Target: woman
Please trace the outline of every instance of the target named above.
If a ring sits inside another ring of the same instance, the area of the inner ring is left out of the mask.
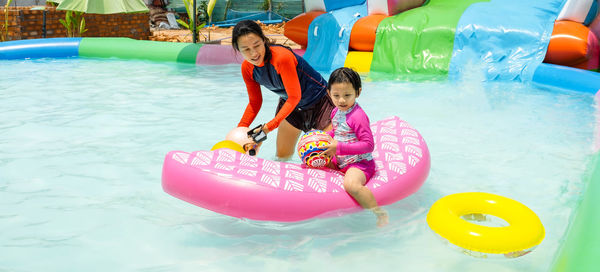
[[[277,94],[280,98],[275,117],[254,131],[258,133],[261,130],[267,134],[279,127],[277,135],[277,156],[281,159],[287,159],[294,154],[296,143],[302,131],[308,131],[312,129],[331,130],[331,112],[334,106],[327,94],[327,83],[318,72],[311,67],[303,58],[297,55],[289,48],[271,44],[258,24],[250,20],[245,20],[237,23],[233,30],[232,37],[232,45],[235,50],[239,51],[245,60],[242,64],[242,75],[248,91],[249,102],[237,127],[248,127],[254,120],[262,105],[262,95],[260,85],[264,86],[268,89]]]

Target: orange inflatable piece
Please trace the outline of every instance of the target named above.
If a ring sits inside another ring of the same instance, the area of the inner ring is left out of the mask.
[[[357,20],[353,26],[350,37],[349,46],[353,49],[359,51],[373,51],[376,37],[376,31],[379,24],[382,20],[388,17],[387,15],[376,14],[372,15],[369,15],[358,20]]]
[[[291,40],[305,48],[308,42],[308,30],[311,22],[317,17],[325,13],[324,11],[311,11],[309,12],[303,13],[295,17],[291,20],[286,23],[284,27],[284,35]]]
[[[556,21],[545,58],[543,62],[569,66],[573,66],[586,61],[590,58],[593,48],[589,48],[588,37],[590,34],[590,30],[581,23],[569,21]]]

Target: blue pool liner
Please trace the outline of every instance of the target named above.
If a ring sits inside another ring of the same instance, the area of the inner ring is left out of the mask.
[[[27,40],[9,41],[0,43],[0,59],[10,60],[11,59],[45,58],[55,58],[78,57],[79,46],[80,44],[81,38],[50,38],[46,39],[35,39]]]
[[[457,26],[452,57],[449,69],[449,79],[460,79],[462,68],[468,64],[482,65],[486,76],[488,80],[518,81],[527,82],[531,80],[537,67],[544,59],[555,21],[566,0],[493,0],[489,2],[474,3],[463,14]]]
[[[562,89],[573,90],[587,93],[596,94],[600,89],[600,73],[580,69],[569,67],[552,64],[542,63],[537,68],[533,76],[532,81],[535,85],[540,85],[546,87],[554,87]]]
[[[351,6],[363,5],[364,3],[366,6],[366,0],[346,0],[342,1],[338,0],[324,0],[326,11],[331,11]]]
[[[366,2],[360,5],[352,6],[332,11],[316,17],[310,25],[308,31],[308,45],[305,53],[303,57],[317,70],[325,72],[329,72],[339,67],[343,66],[348,52],[350,35],[354,23],[360,18],[367,15],[367,8]]]

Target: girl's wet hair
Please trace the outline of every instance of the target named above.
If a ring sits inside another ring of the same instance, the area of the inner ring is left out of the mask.
[[[232,45],[235,51],[239,51],[238,39],[243,36],[250,34],[255,34],[264,41],[265,47],[265,54],[264,59],[265,63],[269,61],[271,57],[271,53],[269,47],[271,44],[270,40],[266,37],[261,28],[257,23],[251,20],[242,20],[235,25],[232,32]]]
[[[329,78],[328,84],[328,88],[331,88],[332,85],[338,83],[351,83],[358,97],[361,86],[361,80],[359,74],[351,68],[342,67],[337,69],[332,72]]]

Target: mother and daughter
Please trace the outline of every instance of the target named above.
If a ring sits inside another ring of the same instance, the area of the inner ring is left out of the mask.
[[[333,163],[330,167],[344,172],[344,188],[364,209],[369,209],[377,216],[377,226],[386,225],[389,221],[387,212],[379,207],[372,193],[364,184],[375,174],[375,164],[371,155],[374,147],[374,141],[367,115],[355,101],[362,89],[359,75],[350,68],[340,68],[332,72],[328,82],[301,57],[294,53],[290,48],[271,44],[258,24],[250,20],[246,20],[238,22],[232,33],[232,47],[240,52],[244,59],[241,68],[243,79],[246,84],[249,100],[238,127],[248,127],[255,119],[262,105],[261,85],[280,96],[274,119],[256,128],[256,133],[261,131],[267,134],[277,129],[276,154],[279,159],[288,159],[294,154],[296,144],[301,133],[314,129],[327,131],[333,140],[323,153],[331,157]]]

